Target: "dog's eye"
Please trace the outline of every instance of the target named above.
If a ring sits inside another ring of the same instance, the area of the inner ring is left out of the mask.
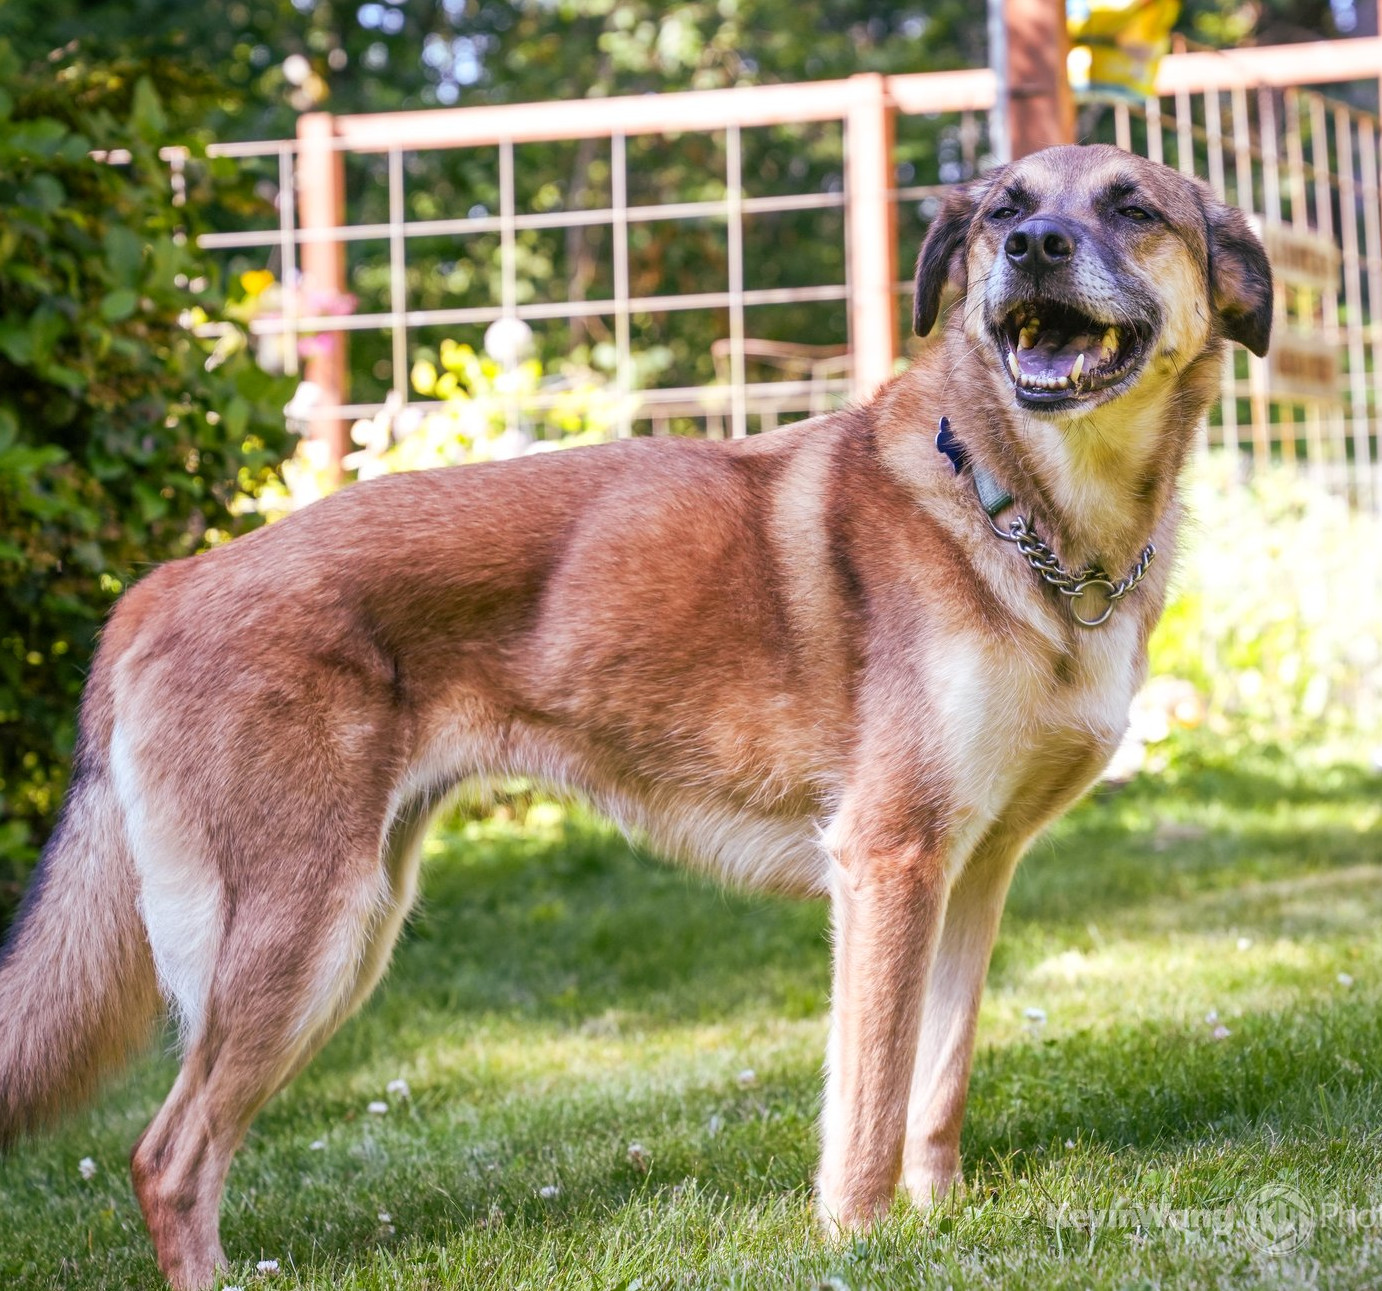
[[[1134,205],[1130,205],[1119,208],[1118,213],[1124,217],[1136,222],[1149,222],[1154,218],[1149,211],[1142,207]]]
[[[1018,210],[1014,207],[1010,206],[1005,206],[997,208],[990,214],[990,218],[996,221],[1003,221],[1011,219],[1019,214]]]

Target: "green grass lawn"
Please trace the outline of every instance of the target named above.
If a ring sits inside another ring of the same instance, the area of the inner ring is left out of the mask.
[[[1184,757],[1163,775],[1102,792],[1072,814],[1025,860],[1011,897],[985,1000],[964,1148],[966,1195],[927,1218],[900,1208],[871,1237],[833,1248],[812,1236],[809,1197],[827,1006],[828,956],[824,907],[733,895],[648,859],[599,822],[540,803],[521,826],[499,819],[453,826],[431,840],[424,902],[377,997],[258,1120],[232,1171],[222,1225],[232,1285],[363,1288],[730,1287],[1203,1287],[1313,1284],[1366,1289],[1382,1281],[1382,777],[1366,769],[1259,754],[1247,762]],[[174,1064],[165,1055],[146,1060],[91,1112],[0,1164],[0,1287],[157,1287],[157,1273],[125,1171],[129,1148],[169,1085]],[[1294,1188],[1314,1220],[1292,1225],[1291,1200],[1255,1221],[1248,1205],[1263,1187]],[[281,1262],[276,1281],[254,1267],[269,1257]]]

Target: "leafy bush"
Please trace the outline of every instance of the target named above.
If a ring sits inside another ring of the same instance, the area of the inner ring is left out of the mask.
[[[620,398],[602,374],[572,362],[546,371],[537,359],[518,356],[507,366],[467,345],[444,339],[438,351],[419,349],[411,368],[411,383],[419,395],[439,401],[431,411],[401,407],[392,397],[375,417],[355,422],[351,437],[360,447],[344,460],[359,480],[393,473],[508,458],[531,452],[601,442],[613,436],[621,409]],[[304,441],[291,461],[284,465],[285,486],[267,489],[259,499],[259,509],[271,517],[315,499],[336,485],[315,454],[315,445]]]
[[[1151,643],[1153,678],[1134,710],[1134,735],[1144,743],[1160,743],[1180,729],[1200,730],[1210,741],[1360,749],[1382,738],[1382,563],[1382,520],[1356,512],[1305,473],[1284,466],[1258,471],[1245,484],[1235,480],[1233,459],[1217,454],[1201,462],[1190,484],[1186,545],[1173,599]]]
[[[257,490],[290,446],[280,411],[288,390],[241,354],[208,370],[209,347],[180,325],[179,314],[195,301],[215,312],[221,303],[193,249],[190,208],[175,207],[167,169],[157,155],[166,127],[157,89],[137,65],[50,64],[25,74],[7,46],[0,46],[0,590],[0,915],[51,827],[72,754],[77,702],[100,623],[119,591],[147,564],[186,554],[258,522],[234,501]],[[99,149],[119,165],[91,157]]]

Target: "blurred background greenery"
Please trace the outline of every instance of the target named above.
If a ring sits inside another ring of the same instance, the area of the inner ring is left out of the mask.
[[[292,440],[283,420],[292,385],[257,366],[248,348],[198,339],[183,324],[191,317],[245,316],[266,287],[240,264],[214,262],[194,251],[195,234],[271,214],[274,192],[252,168],[203,160],[210,141],[292,136],[298,114],[542,100],[976,66],[986,62],[984,9],[956,0],[896,5],[863,0],[723,0],[662,4],[644,0],[448,0],[340,4],[329,0],[234,0],[194,6],[170,0],[10,0],[0,8],[0,662],[0,923],[53,824],[73,752],[76,704],[100,622],[119,590],[151,563],[194,551],[260,522],[289,496]],[[1182,592],[1153,644],[1158,683],[1140,701],[1121,773],[1158,765],[1186,743],[1244,741],[1338,748],[1365,759],[1377,739],[1382,617],[1377,584],[1378,521],[1352,514],[1306,475],[1268,473],[1239,489],[1235,463],[1208,462],[1193,487],[1198,526],[1181,578]],[[594,324],[549,331],[531,362],[506,375],[479,354],[479,336],[420,337],[412,385],[446,402],[405,444],[358,426],[360,474],[504,454],[502,428],[476,415],[473,396],[497,390],[520,401],[554,378],[565,383],[564,403],[536,415],[543,436],[561,442],[601,437],[615,418],[600,384],[606,342]],[[1274,42],[1376,32],[1376,0],[1191,0],[1178,30],[1201,43]],[[762,287],[842,279],[842,239],[819,236],[832,211],[750,228],[746,259]],[[839,186],[839,131],[795,129],[746,141],[745,169],[764,192]],[[554,279],[573,297],[607,292],[609,229],[591,226],[525,241],[519,291],[532,300]],[[649,223],[630,247],[634,292],[688,290],[723,265],[722,229],[673,238]],[[498,190],[490,161],[459,151],[419,156],[409,178],[410,219],[463,213]],[[532,208],[604,204],[609,170],[579,144],[548,144],[524,156],[523,174],[550,176],[518,196]],[[495,250],[479,237],[463,248],[441,244],[410,262],[409,298],[421,306],[488,294]],[[698,140],[630,140],[629,172],[658,193],[693,201],[721,182]],[[713,321],[687,314],[642,338],[640,361],[677,381],[711,381]],[[908,166],[959,179],[954,126],[917,120],[898,144]],[[364,399],[383,394],[383,337],[351,341],[352,383]],[[362,220],[387,200],[379,174],[362,170],[350,189]],[[830,303],[809,321],[813,341],[844,342],[843,309]],[[202,159],[175,189],[158,149],[173,143]],[[388,289],[362,265],[349,285],[365,304]]]

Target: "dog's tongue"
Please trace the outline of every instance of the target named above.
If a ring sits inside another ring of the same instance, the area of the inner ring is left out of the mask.
[[[1117,349],[1116,338],[1110,346],[1105,336],[1086,333],[1070,336],[1055,328],[1034,331],[1026,328],[1020,336],[1016,359],[1023,376],[1050,379],[1070,378],[1077,379],[1095,370],[1113,357]]]
[[[1075,386],[1114,362],[1122,338],[1117,327],[1102,329],[1097,332],[1075,331],[1060,324],[1060,318],[1045,322],[1037,318],[1027,318],[1017,334],[1017,350],[1008,364],[1017,363],[1012,376],[1021,384],[1032,383],[1048,388],[1054,383],[1069,383]]]

